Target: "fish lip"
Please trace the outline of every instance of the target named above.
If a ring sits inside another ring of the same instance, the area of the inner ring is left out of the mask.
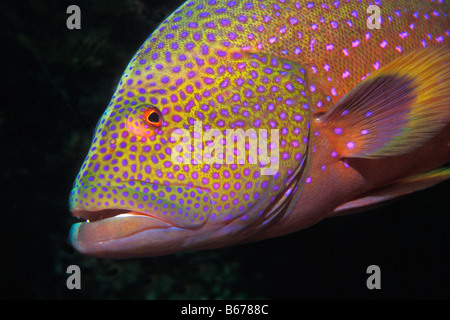
[[[130,209],[124,209],[122,208],[118,209],[112,208],[110,209],[86,210],[79,209],[75,209],[71,210],[71,214],[75,217],[88,223],[93,223],[104,220],[117,217],[123,217],[127,216],[132,217],[145,217],[154,219],[165,223],[169,226],[174,226],[168,222],[147,213],[134,210]]]
[[[161,216],[154,215],[146,211],[128,207],[125,205],[116,203],[107,208],[94,208],[93,209],[87,208],[87,204],[80,204],[73,200],[78,198],[78,194],[81,189],[102,189],[102,191],[106,192],[110,189],[118,189],[121,191],[144,193],[142,194],[149,195],[153,191],[144,192],[145,188],[143,187],[151,188],[155,187],[160,188],[179,188],[191,190],[197,190],[201,193],[205,193],[211,201],[211,195],[208,189],[199,186],[175,185],[166,185],[138,180],[127,180],[120,183],[105,185],[75,185],[71,191],[70,198],[70,209],[72,216],[92,223],[96,221],[103,220],[125,214],[150,218],[152,218],[164,223],[168,226],[183,229],[197,229],[202,227],[209,219],[209,213],[207,218],[193,226],[184,226],[184,227],[165,219]],[[164,201],[173,205],[178,205],[167,197],[163,197]],[[136,189],[137,186],[142,188],[142,192]],[[91,200],[89,197],[83,200]],[[96,206],[93,202],[92,205]]]
[[[162,255],[174,252],[185,245],[209,220],[209,214],[199,226],[197,219],[194,224],[184,224],[174,220],[170,217],[162,215],[160,211],[148,210],[147,206],[139,207],[135,204],[146,204],[142,202],[129,203],[127,199],[136,200],[132,192],[142,191],[146,195],[159,190],[163,186],[159,185],[152,190],[150,184],[142,182],[142,186],[149,186],[149,192],[145,191],[143,187],[137,190],[136,180],[133,185],[126,182],[111,186],[75,185],[71,192],[69,201],[71,215],[84,221],[73,223],[69,232],[69,237],[72,247],[78,252],[89,256],[105,258],[126,258]],[[211,196],[208,191],[197,187],[190,187],[174,186],[181,187],[183,194],[192,188],[201,189],[195,193],[205,197],[207,192],[208,200]],[[92,187],[102,191],[102,202],[97,202],[99,193],[91,190]],[[123,195],[123,191],[128,191],[129,195],[114,202],[115,196]],[[149,196],[153,205],[152,209],[160,198],[153,199]],[[109,201],[109,206],[104,206],[104,201]],[[167,192],[163,199],[171,196]]]
[[[135,257],[134,249],[145,246],[150,242],[156,245],[160,244],[162,237],[170,230],[184,231],[175,227],[169,223],[161,220],[153,216],[139,212],[120,209],[108,209],[107,216],[100,216],[100,220],[98,213],[103,210],[73,210],[72,215],[83,219],[93,217],[97,219],[91,222],[89,220],[72,224],[69,233],[69,237],[71,244],[75,250],[83,254],[95,257],[108,258],[128,258]],[[151,250],[158,252],[157,246]]]
[[[109,218],[122,214],[128,213],[132,210],[122,209],[116,209],[112,208],[114,209],[106,209],[92,210],[76,209],[72,209],[71,212],[72,216],[73,216],[81,220],[92,222]]]

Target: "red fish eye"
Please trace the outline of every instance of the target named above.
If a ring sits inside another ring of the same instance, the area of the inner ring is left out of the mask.
[[[156,134],[160,129],[162,125],[163,119],[162,115],[158,108],[151,106],[139,106],[132,111],[128,116],[126,124],[129,132],[134,135],[144,137],[150,137]]]
[[[162,116],[160,112],[157,108],[153,107],[151,107],[145,111],[143,115],[144,119],[146,122],[146,123],[155,127],[160,127],[162,123]]]

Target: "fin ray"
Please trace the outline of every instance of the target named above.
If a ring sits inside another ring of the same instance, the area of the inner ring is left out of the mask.
[[[335,140],[340,157],[356,157],[372,159],[401,155],[413,151],[425,143],[434,136],[450,122],[450,47],[444,46],[426,48],[399,58],[372,74],[352,90],[327,112],[318,118],[320,123]]]

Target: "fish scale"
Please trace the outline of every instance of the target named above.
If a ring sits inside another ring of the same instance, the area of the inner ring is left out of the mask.
[[[107,108],[97,125],[91,147],[71,192],[70,205],[73,212],[123,209],[148,214],[181,229],[198,229],[209,223],[218,227],[229,222],[228,231],[252,230],[252,225],[258,225],[257,229],[267,228],[288,216],[304,189],[318,181],[319,171],[309,172],[318,166],[329,173],[330,161],[338,161],[342,147],[334,147],[335,136],[354,137],[354,133],[338,127],[340,119],[331,118],[334,128],[322,127],[319,116],[329,110],[360,83],[393,61],[418,49],[435,46],[447,41],[450,35],[448,19],[449,3],[442,1],[283,1],[228,1],[205,0],[186,2],[166,19],[147,39],[128,64]],[[378,5],[381,11],[380,29],[369,29],[367,9],[371,4]],[[250,155],[252,142],[267,138],[267,147],[259,144],[254,155]],[[161,123],[157,127],[149,122],[148,116],[152,111]],[[172,160],[181,158],[180,151],[192,157],[189,161],[180,163]],[[357,134],[371,136],[366,127]],[[218,240],[227,233],[223,230],[217,233]],[[346,146],[353,148],[354,141],[345,141]],[[323,142],[324,133],[330,136],[329,142]],[[244,148],[239,148],[238,141],[243,141]],[[189,204],[183,195],[189,195]]]

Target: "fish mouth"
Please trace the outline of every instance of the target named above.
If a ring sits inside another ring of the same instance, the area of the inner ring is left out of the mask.
[[[90,211],[84,210],[73,210],[71,215],[87,221],[73,224],[70,231],[70,240],[72,244],[78,251],[89,255],[102,256],[106,253],[113,254],[112,257],[118,252],[124,249],[120,249],[127,240],[141,233],[156,230],[160,231],[174,227],[172,225],[145,213],[121,209],[107,209],[105,210]]]
[[[167,186],[154,183],[133,180],[114,185],[104,186],[87,185],[83,186],[77,185],[72,189],[69,202],[72,215],[79,218],[92,221],[114,217],[124,214],[148,217],[160,220],[176,227],[188,229],[195,229],[200,227],[207,221],[212,210],[213,201],[207,189],[194,186],[173,185]]]
[[[112,218],[135,217],[145,217],[155,219],[161,221],[163,221],[153,216],[147,214],[143,212],[137,212],[132,210],[124,209],[105,209],[89,211],[90,210],[76,210],[76,209],[72,211],[72,216],[77,218],[83,220],[88,223],[92,223],[103,220]],[[171,225],[167,221],[166,224]]]
[[[130,235],[130,231],[135,232],[135,233],[143,230],[154,229],[166,229],[174,226],[168,222],[143,212],[139,212],[125,209],[102,209],[100,210],[95,210],[91,211],[85,210],[72,210],[72,216],[85,221],[77,223],[77,225],[87,228],[89,224],[90,228],[95,228],[98,234],[98,229],[100,226],[108,224],[108,234],[114,234],[114,238],[118,238]],[[131,219],[135,222],[139,221],[139,225],[135,224],[134,231],[130,230],[130,223]],[[115,223],[114,233],[112,228],[110,227]],[[128,225],[124,225],[125,221]]]
[[[155,244],[165,242],[174,243],[175,238],[166,240],[164,233],[179,231],[194,231],[202,227],[208,221],[212,206],[212,201],[209,192],[198,187],[176,186],[164,186],[143,182],[132,181],[113,186],[76,186],[72,191],[70,197],[71,215],[85,221],[73,224],[70,231],[70,239],[73,246],[79,251],[86,254],[95,256],[119,258],[134,251],[132,256],[136,254],[135,250],[152,240]]]

